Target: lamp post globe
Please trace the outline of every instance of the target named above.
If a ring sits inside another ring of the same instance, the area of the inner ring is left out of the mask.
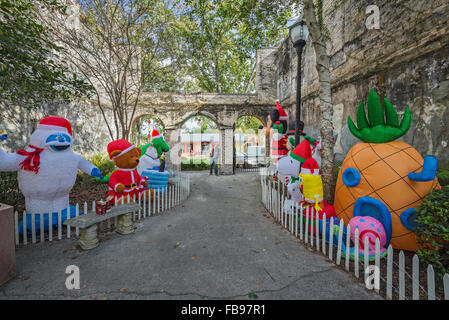
[[[308,38],[309,33],[308,30],[306,22],[300,17],[294,24],[289,27],[289,36],[294,46],[296,47],[299,45],[304,45]]]
[[[298,60],[297,65],[297,75],[296,82],[297,86],[296,91],[296,116],[295,139],[295,145],[298,145],[299,143],[300,130],[302,130],[301,119],[300,121],[301,109],[300,101],[301,95],[301,66],[302,50],[306,43],[309,34],[307,26],[305,22],[300,16],[293,25],[289,29],[289,37],[292,42],[294,47],[296,48]]]

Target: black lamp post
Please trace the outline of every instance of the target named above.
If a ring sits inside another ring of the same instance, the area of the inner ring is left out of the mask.
[[[299,145],[300,130],[302,130],[301,125],[300,117],[301,111],[300,101],[301,97],[301,65],[302,51],[308,37],[308,31],[306,23],[300,16],[297,21],[290,27],[289,36],[292,42],[294,47],[296,48],[298,60],[297,65],[297,75],[296,82],[297,86],[296,93],[296,116],[295,139],[295,145]]]

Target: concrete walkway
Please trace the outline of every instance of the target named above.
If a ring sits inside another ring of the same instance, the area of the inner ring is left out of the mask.
[[[28,246],[17,251],[18,276],[0,288],[0,299],[204,299],[275,299],[381,299],[378,295],[368,291],[350,275],[336,267],[319,254],[311,252],[302,246],[300,242],[274,222],[260,203],[259,176],[255,173],[242,173],[231,176],[211,176],[207,173],[191,173],[192,190],[190,198],[182,205],[159,216],[148,218],[139,223],[135,234],[124,236],[113,234],[99,244],[98,248],[86,252],[78,251],[75,240],[66,240]],[[67,265],[76,265],[80,268],[81,290],[68,290],[65,286]]]

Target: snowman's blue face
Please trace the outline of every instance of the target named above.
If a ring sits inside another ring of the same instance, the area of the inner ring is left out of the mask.
[[[57,152],[64,151],[70,148],[71,144],[71,138],[68,134],[64,133],[56,133],[49,136],[46,141],[46,145],[49,146],[52,150]]]

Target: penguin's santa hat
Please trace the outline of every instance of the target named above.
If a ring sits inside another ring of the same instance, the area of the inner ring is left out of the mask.
[[[155,128],[152,132],[152,140],[159,138],[163,137],[162,136]]]

